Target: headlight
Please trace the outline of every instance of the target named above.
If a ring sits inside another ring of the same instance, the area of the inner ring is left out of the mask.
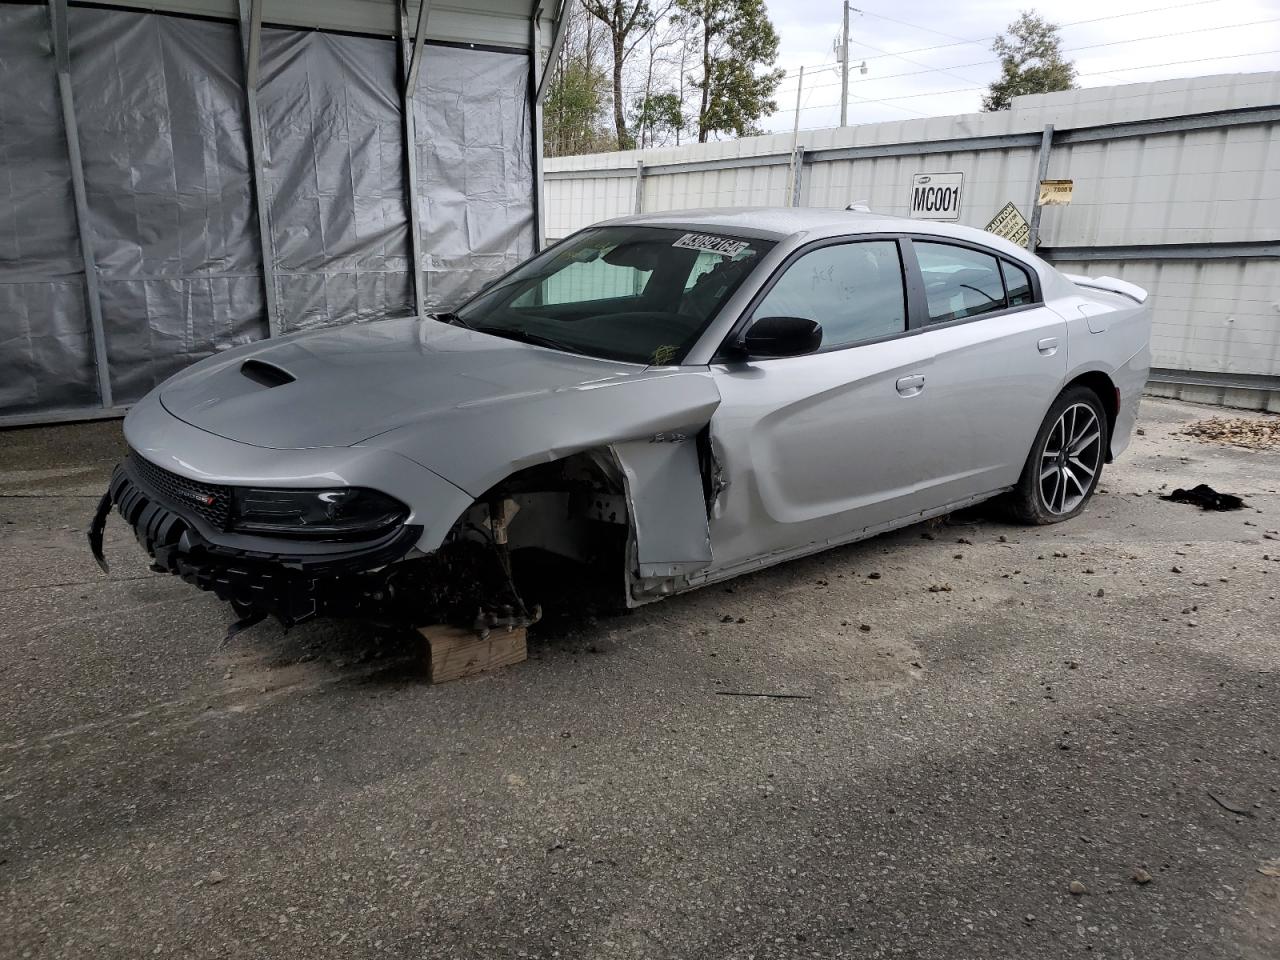
[[[231,529],[241,532],[323,539],[354,538],[374,535],[403,520],[408,515],[408,508],[390,496],[369,489],[353,488],[301,490],[250,488],[235,488]]]

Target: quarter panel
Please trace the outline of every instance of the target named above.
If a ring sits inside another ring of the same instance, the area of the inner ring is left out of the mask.
[[[1073,293],[1054,302],[1054,309],[1065,318],[1069,331],[1069,380],[1091,371],[1107,373],[1120,393],[1119,409],[1110,440],[1110,455],[1115,458],[1127,448],[1136,419],[1139,402],[1149,373],[1152,300],[1140,304],[1122,295],[1081,289],[1072,285]]]
[[[655,368],[624,380],[613,379],[535,392],[512,403],[512,397],[458,404],[444,412],[363,442],[362,446],[394,451],[442,475],[476,498],[517,470],[625,440],[646,439],[660,432],[707,424],[721,400],[716,384],[705,368]]]

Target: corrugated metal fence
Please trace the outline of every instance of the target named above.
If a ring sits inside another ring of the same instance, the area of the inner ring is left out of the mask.
[[[704,207],[797,205],[838,208],[863,200],[876,212],[907,216],[915,175],[963,173],[962,201],[957,222],[982,228],[1010,201],[1031,220],[1040,178],[1073,180],[1071,204],[1042,208],[1037,252],[1067,272],[1122,277],[1152,290],[1155,306],[1153,392],[1242,406],[1280,408],[1280,72],[1195,78],[1016,98],[1010,111],[926,119],[763,137],[642,152],[635,151],[550,159],[545,172],[547,236],[557,239],[594,222],[632,212]]]

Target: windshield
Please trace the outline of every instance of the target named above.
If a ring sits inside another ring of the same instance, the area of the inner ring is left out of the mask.
[[[600,358],[658,365],[679,363],[736,288],[773,244],[767,241],[663,228],[623,226],[590,229],[534,258],[462,306],[449,319],[483,332]]]

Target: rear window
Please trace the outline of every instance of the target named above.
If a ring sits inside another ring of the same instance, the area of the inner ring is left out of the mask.
[[[923,241],[912,241],[924,281],[930,323],[941,323],[974,316],[1006,308],[1006,298],[999,260],[994,256],[966,248]]]
[[[1009,306],[1020,306],[1034,302],[1034,291],[1029,272],[1023,268],[1006,261],[1001,261],[1001,268],[1004,276]]]

